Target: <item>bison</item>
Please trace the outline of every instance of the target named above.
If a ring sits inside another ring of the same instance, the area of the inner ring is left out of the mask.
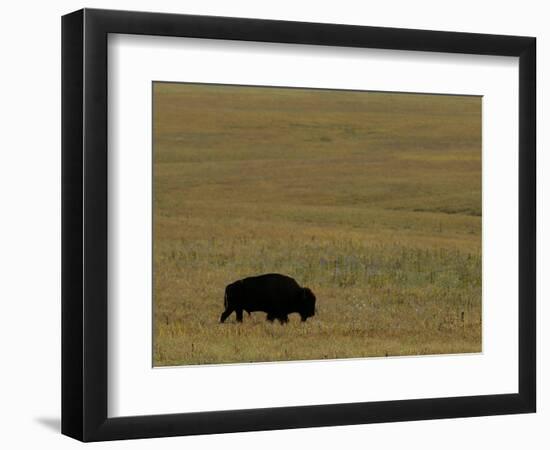
[[[242,322],[244,310],[248,313],[259,311],[267,313],[267,320],[273,322],[276,318],[281,324],[288,323],[288,314],[296,312],[300,315],[302,322],[315,315],[316,297],[309,288],[300,286],[293,278],[279,274],[266,274],[238,280],[228,285],[225,290],[224,305],[225,309],[220,318],[222,324],[232,312],[236,312],[236,318],[238,322]]]

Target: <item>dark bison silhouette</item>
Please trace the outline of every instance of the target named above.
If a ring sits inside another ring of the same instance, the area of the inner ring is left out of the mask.
[[[219,319],[222,324],[232,312],[236,312],[236,318],[238,322],[242,322],[244,310],[249,313],[257,311],[267,312],[267,321],[279,320],[283,324],[288,322],[288,313],[299,313],[303,322],[315,314],[316,297],[309,288],[300,286],[293,278],[279,274],[264,274],[235,281],[226,287],[224,302],[225,310]]]

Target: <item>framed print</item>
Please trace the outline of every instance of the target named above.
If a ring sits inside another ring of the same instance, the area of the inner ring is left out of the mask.
[[[535,296],[536,38],[342,25],[85,9],[62,17],[62,433],[83,441],[93,441],[535,412],[536,402]]]

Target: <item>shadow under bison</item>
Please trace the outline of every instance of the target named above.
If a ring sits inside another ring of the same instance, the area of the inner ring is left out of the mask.
[[[225,309],[220,318],[221,324],[235,311],[238,323],[243,321],[243,311],[250,313],[258,311],[267,313],[267,321],[279,320],[281,324],[288,322],[288,314],[293,313],[299,313],[302,322],[315,315],[316,297],[309,288],[300,286],[293,278],[279,274],[265,274],[235,281],[227,286],[225,290],[224,305]]]

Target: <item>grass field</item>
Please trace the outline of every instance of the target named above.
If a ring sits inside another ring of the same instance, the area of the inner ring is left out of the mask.
[[[154,340],[153,357],[155,366],[217,363],[481,352],[481,98],[475,97],[154,83]],[[226,285],[239,278],[270,272],[285,273],[316,292],[318,313],[304,324],[293,314],[288,325],[266,322],[264,313],[245,315],[243,324],[237,324],[233,314],[224,325],[219,323]]]

